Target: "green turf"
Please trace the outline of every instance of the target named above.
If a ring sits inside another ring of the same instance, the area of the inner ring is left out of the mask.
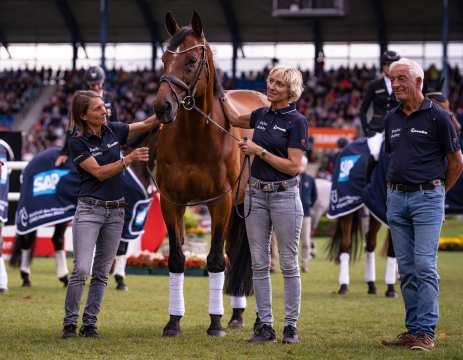
[[[418,353],[405,349],[392,349],[383,347],[380,343],[381,338],[395,335],[403,330],[403,307],[401,298],[389,300],[383,296],[385,288],[383,283],[385,259],[377,257],[379,296],[366,295],[366,286],[363,282],[363,261],[354,265],[351,272],[351,292],[343,298],[333,294],[337,287],[338,267],[318,257],[310,264],[310,273],[302,275],[302,316],[298,325],[301,344],[294,346],[275,344],[256,345],[247,343],[254,319],[254,300],[250,298],[245,318],[245,329],[238,331],[229,331],[225,338],[212,338],[205,335],[209,322],[207,313],[208,305],[207,278],[187,277],[185,283],[186,314],[182,321],[183,336],[173,339],[160,338],[161,330],[167,320],[168,281],[166,276],[129,276],[127,280],[130,290],[126,293],[116,292],[112,281],[107,292],[98,324],[101,338],[96,340],[81,338],[62,340],[60,336],[65,292],[54,276],[54,263],[52,259],[35,259],[32,268],[32,289],[21,289],[18,270],[9,268],[10,293],[0,295],[0,359],[65,359],[69,358],[92,359],[310,359],[463,359],[463,283],[461,278],[463,257],[461,253],[439,253],[439,267],[441,278],[441,318],[438,330],[439,341],[436,351],[428,354]],[[276,272],[273,276],[275,327],[281,340],[283,313],[282,275]],[[230,313],[229,301],[226,297],[224,323],[229,320]],[[317,240],[320,253],[324,240]]]

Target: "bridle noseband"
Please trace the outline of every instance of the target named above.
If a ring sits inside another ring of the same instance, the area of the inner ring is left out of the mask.
[[[190,85],[187,84],[176,76],[167,74],[161,76],[160,83],[165,82],[168,84],[171,91],[174,95],[177,102],[179,106],[181,105],[184,109],[188,111],[192,110],[195,106],[195,98],[197,87],[198,82],[204,67],[206,67],[208,80],[210,79],[210,69],[207,57],[206,51],[207,47],[204,41],[202,44],[198,44],[182,50],[176,50],[176,51],[167,49],[166,51],[173,54],[180,54],[185,53],[193,49],[198,48],[202,48],[202,57],[200,61],[199,65],[196,70],[193,80]],[[186,95],[181,100],[179,94],[175,90],[174,85],[185,91]]]

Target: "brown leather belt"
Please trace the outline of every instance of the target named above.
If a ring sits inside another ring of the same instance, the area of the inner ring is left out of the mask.
[[[420,184],[408,184],[392,183],[388,183],[387,185],[388,189],[392,191],[407,192],[413,192],[427,190],[433,190],[435,187],[440,186],[444,184],[442,180],[438,179],[424,183]]]
[[[257,179],[253,178],[251,178],[249,183],[251,187],[260,190],[264,192],[279,192],[284,191],[293,186],[296,186],[298,183],[298,178],[295,177],[288,180],[273,182],[269,182],[261,181]]]
[[[90,197],[81,197],[78,199],[82,202],[87,204],[105,208],[109,209],[122,208],[127,208],[128,206],[127,202],[123,199],[108,201],[101,200]]]

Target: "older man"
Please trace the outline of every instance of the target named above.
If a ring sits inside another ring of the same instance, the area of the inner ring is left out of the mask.
[[[463,161],[459,143],[456,133],[450,122],[448,114],[423,96],[422,89],[424,75],[421,67],[414,61],[404,58],[391,64],[390,75],[393,91],[400,105],[385,116],[385,149],[390,155],[390,163],[387,175],[388,188],[387,201],[387,216],[392,235],[393,244],[398,261],[402,293],[405,305],[405,323],[407,331],[399,335],[396,339],[383,341],[383,345],[394,345],[407,346],[414,350],[433,351],[435,343],[435,328],[439,318],[438,299],[439,292],[436,262],[439,237],[444,215],[444,202],[445,194],[455,183],[463,169]]]

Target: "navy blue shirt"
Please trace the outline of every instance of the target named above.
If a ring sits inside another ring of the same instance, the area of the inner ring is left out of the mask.
[[[70,156],[79,171],[81,178],[81,183],[78,197],[91,197],[103,200],[116,200],[122,198],[124,195],[121,176],[121,172],[101,182],[95,177],[77,165],[93,155],[99,165],[104,165],[115,162],[121,158],[121,150],[120,146],[126,143],[129,129],[128,124],[117,122],[112,123],[108,122],[101,130],[101,138],[86,131],[82,136],[76,135],[72,136],[69,141],[69,146]]]
[[[408,116],[405,115],[400,106],[394,109],[386,115],[385,124],[385,151],[390,154],[390,161],[387,176],[387,182],[409,184],[420,184],[437,179],[445,179],[446,169],[446,154],[460,150],[458,138],[447,113],[428,99],[424,99],[419,109]]]
[[[297,148],[306,151],[308,142],[307,135],[308,122],[306,118],[296,110],[295,104],[288,105],[288,107],[274,111],[267,107],[260,108],[254,111],[251,115],[250,127],[254,129],[252,140],[270,153],[283,158],[288,158],[288,148]],[[263,160],[259,157],[255,155],[251,170],[251,176],[263,181],[280,181],[290,179],[292,176],[279,171]]]
[[[304,217],[310,216],[310,210],[313,205],[317,199],[317,192],[315,180],[312,176],[304,172],[301,174],[300,181],[300,196],[303,208],[304,213]]]

